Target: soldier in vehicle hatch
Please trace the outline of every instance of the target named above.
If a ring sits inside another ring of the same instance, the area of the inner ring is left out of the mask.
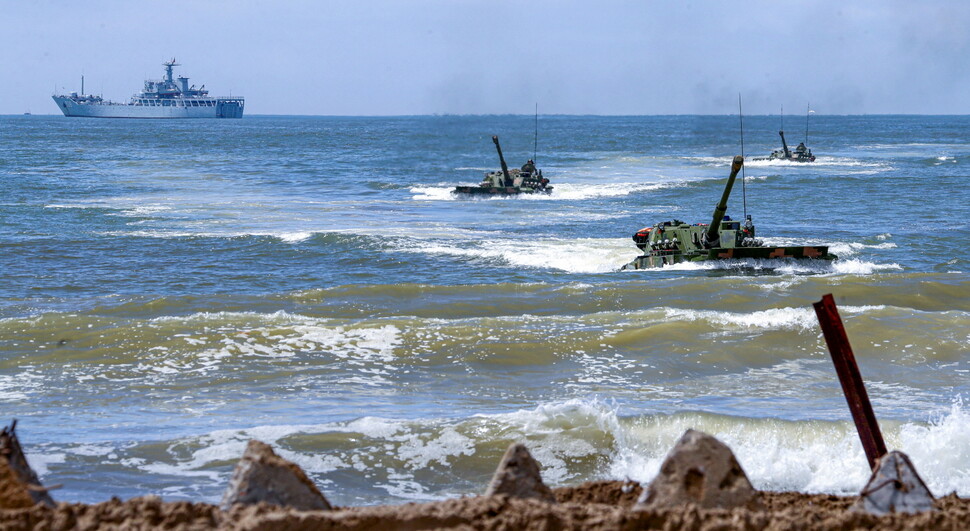
[[[536,168],[532,159],[529,159],[526,164],[521,167],[521,172],[526,173],[530,175],[536,173]]]

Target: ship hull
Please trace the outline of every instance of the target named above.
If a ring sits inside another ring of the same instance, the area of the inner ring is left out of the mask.
[[[181,105],[159,106],[138,105],[115,103],[79,103],[66,96],[53,96],[54,101],[65,116],[72,117],[168,119],[191,118],[242,118],[244,106],[240,100],[216,98],[213,105],[205,106],[192,106],[188,99]]]

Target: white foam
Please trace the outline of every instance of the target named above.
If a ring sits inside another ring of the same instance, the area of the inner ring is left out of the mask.
[[[716,270],[733,270],[772,271],[782,274],[835,274],[870,275],[880,271],[903,270],[898,264],[879,264],[858,260],[844,260],[840,259],[831,261],[821,260],[771,259],[727,259],[696,262],[684,262],[666,265],[661,268],[649,268],[636,271],[641,272]]]
[[[618,182],[614,183],[591,184],[579,183],[553,183],[553,190],[549,193],[539,193],[511,195],[464,196],[453,194],[454,187],[422,186],[417,186],[410,188],[413,200],[432,200],[436,201],[471,200],[503,201],[507,200],[528,201],[552,201],[561,200],[572,201],[608,197],[617,197],[646,192],[662,188],[668,188],[682,185],[682,183],[647,183]]]
[[[389,495],[403,499],[417,501],[437,501],[447,499],[449,496],[437,496],[429,494],[423,486],[416,481],[405,479],[411,476],[404,474],[399,475],[395,474],[389,474],[390,483],[376,483],[375,487],[384,489]]]
[[[553,192],[549,195],[549,199],[566,200],[579,200],[609,197],[619,197],[634,194],[639,194],[662,188],[669,188],[683,185],[679,183],[644,183],[623,182],[619,183],[593,184],[564,183],[556,184]]]
[[[315,232],[305,231],[299,231],[295,232],[285,232],[274,235],[283,241],[289,243],[296,243],[307,240],[313,236]]]
[[[797,422],[768,419],[750,419],[690,414],[648,417],[626,428],[629,432],[625,437],[617,437],[618,447],[610,467],[610,474],[615,480],[627,477],[643,482],[653,480],[669,449],[687,428],[699,429],[716,437],[731,448],[756,488],[766,490],[789,490],[812,493],[857,494],[869,477],[867,462],[856,432],[850,422],[801,421]],[[964,443],[970,435],[970,419],[958,404],[947,415],[930,423],[908,422],[901,425],[884,422],[883,429],[887,446],[906,452],[932,491],[940,495],[954,491],[964,497],[970,492],[970,448]]]
[[[29,466],[35,471],[39,477],[45,477],[49,472],[49,465],[54,464],[60,464],[66,462],[66,454],[58,452],[59,453],[32,453],[26,456]]]
[[[449,465],[449,458],[462,455],[473,455],[475,451],[475,440],[460,434],[453,427],[447,427],[434,437],[426,440],[417,437],[409,439],[397,449],[397,456],[406,461],[411,468],[418,469],[425,468],[432,462],[437,462],[445,466]]]
[[[0,401],[5,401],[12,402],[29,400],[32,392],[42,389],[45,381],[44,375],[34,372],[28,367],[24,371],[18,374],[0,374]]]
[[[629,478],[646,483],[654,477],[667,453],[688,427],[714,435],[732,449],[757,489],[846,494],[857,493],[868,478],[868,466],[851,421],[789,420],[737,417],[691,412],[620,418],[617,404],[593,398],[539,404],[534,408],[496,414],[481,414],[462,419],[426,419],[412,423],[369,417],[350,422],[313,425],[261,426],[237,430],[220,430],[186,443],[202,446],[187,458],[174,457],[174,462],[129,461],[130,465],[150,473],[202,477],[224,483],[223,474],[204,469],[215,463],[239,459],[248,440],[254,438],[270,444],[277,453],[316,475],[342,470],[372,479],[378,469],[387,479],[372,484],[396,497],[417,500],[438,499],[437,489],[418,480],[423,470],[461,466],[461,460],[475,455],[477,446],[498,439],[524,441],[543,468],[543,479],[551,485],[595,479],[580,463],[593,459],[603,461],[606,467],[592,472],[613,479]],[[964,497],[970,492],[970,448],[964,443],[970,436],[970,417],[959,402],[932,422],[882,423],[888,447],[907,452],[932,490],[941,495],[955,490]],[[288,449],[282,439],[297,434],[346,433],[356,442],[351,450],[299,451]],[[37,459],[46,463],[64,462],[61,453]]]
[[[888,171],[892,169],[891,165],[881,162],[868,162],[846,157],[822,156],[817,156],[815,161],[808,163],[798,162],[781,159],[772,159],[756,160],[752,157],[745,160],[745,166],[749,168],[774,167],[795,168],[800,168],[809,169],[817,167],[844,167],[871,168],[881,171]],[[731,161],[728,161],[724,166],[729,166]]]
[[[431,200],[436,201],[455,200],[459,198],[453,193],[454,187],[415,186],[410,188],[414,200]]]
[[[587,440],[587,435],[622,437],[623,432],[616,414],[616,406],[597,399],[588,400],[573,399],[562,402],[542,404],[533,409],[493,415],[478,415],[478,417],[497,423],[503,436],[526,441],[530,452],[536,460],[542,464],[542,474],[544,481],[554,485],[580,479],[570,465],[575,460],[603,453],[605,449],[597,446]]]
[[[164,212],[172,210],[171,207],[160,205],[143,205],[123,210],[118,214],[127,217],[146,217],[160,212]]]
[[[837,260],[832,263],[832,269],[834,273],[841,274],[864,275],[870,275],[880,271],[891,271],[889,270],[899,271],[903,269],[900,265],[894,263],[890,264],[878,264],[852,259],[854,260]]]
[[[81,456],[94,457],[99,457],[107,455],[111,453],[115,450],[115,446],[110,444],[97,444],[90,443],[70,448],[70,453]]]
[[[892,242],[886,242],[878,244],[866,244],[855,242],[840,242],[830,244],[830,251],[837,256],[842,257],[851,256],[857,254],[862,251],[868,249],[877,249],[881,250],[897,248],[897,244]]]
[[[747,313],[669,308],[664,309],[667,320],[707,321],[713,324],[735,328],[780,329],[797,330],[809,330],[817,328],[817,317],[813,309],[800,307],[785,307],[758,311]],[[885,306],[842,306],[839,310],[845,314],[862,313],[884,310]]]
[[[541,240],[486,240],[474,247],[458,242],[412,242],[395,250],[399,252],[412,252],[469,257],[501,261],[508,265],[541,269],[556,269],[572,273],[596,273],[614,271],[619,265],[630,261],[637,256],[636,249],[631,246],[627,238],[594,239],[590,238],[569,240],[548,238]]]
[[[909,455],[921,476],[935,494],[942,495],[956,491],[962,496],[966,496],[970,489],[970,447],[967,443],[970,439],[970,415],[964,408],[963,399],[958,399],[952,406],[948,413],[937,418],[928,424],[905,424],[899,429],[898,443]]]
[[[170,334],[168,339],[159,339],[160,343],[168,343],[166,348],[153,347],[145,352],[134,365],[115,365],[94,370],[111,371],[113,380],[120,381],[119,372],[130,367],[136,377],[157,381],[193,372],[209,372],[230,361],[236,362],[243,358],[284,359],[310,354],[354,366],[354,372],[363,375],[368,385],[388,385],[392,383],[382,376],[401,368],[395,353],[401,344],[402,331],[394,325],[375,324],[364,326],[348,326],[325,319],[319,319],[278,311],[271,313],[241,312],[201,312],[186,316],[163,316],[149,320],[152,326]]]

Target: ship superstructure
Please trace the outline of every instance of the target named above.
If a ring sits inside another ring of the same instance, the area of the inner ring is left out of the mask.
[[[113,118],[242,118],[245,102],[244,97],[210,97],[204,85],[198,88],[189,84],[189,78],[181,76],[174,78],[173,68],[180,65],[174,59],[164,63],[165,75],[162,80],[145,80],[143,91],[133,96],[128,103],[111,102],[99,96],[85,94],[82,75],[81,93],[73,92],[67,95],[54,95],[53,99],[65,116]]]

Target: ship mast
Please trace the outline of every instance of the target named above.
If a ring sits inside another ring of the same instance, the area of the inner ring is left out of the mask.
[[[171,61],[163,63],[163,65],[166,68],[165,81],[170,84],[174,83],[173,78],[173,66],[182,66],[177,63],[174,57]]]

